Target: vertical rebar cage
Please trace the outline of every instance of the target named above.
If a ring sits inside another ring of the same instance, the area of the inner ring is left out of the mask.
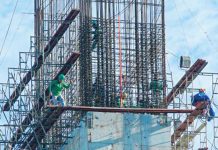
[[[36,88],[42,96],[50,81],[66,61],[70,54],[74,51],[80,51],[80,61],[71,69],[66,78],[76,81],[70,89],[65,91],[64,95],[68,105],[78,105],[120,107],[164,107],[163,97],[165,97],[165,69],[164,12],[164,0],[158,0],[69,0],[40,0],[38,4],[36,19],[35,33],[36,37],[36,55],[44,54],[42,50],[64,19],[71,9],[79,9],[80,13],[76,20],[71,25],[51,54],[49,55],[40,71],[36,76]],[[69,134],[77,125],[80,118],[80,113],[70,112],[65,112],[61,116],[59,121],[53,126],[39,146],[45,147],[51,149],[56,149],[61,146],[70,135]],[[43,114],[38,114],[35,118],[35,122],[39,119],[43,117]]]
[[[164,0],[105,0],[101,1],[95,0],[79,0],[81,12],[80,13],[80,50],[81,54],[80,61],[80,89],[81,99],[84,105],[107,106],[118,106],[118,101],[124,97],[125,105],[129,107],[133,106],[140,107],[164,107],[163,97],[166,95],[165,89],[166,85],[165,80],[165,62],[164,17]]]
[[[18,68],[10,68],[7,85],[2,96],[5,102],[12,93],[22,80],[26,73],[28,73],[35,64],[40,63],[38,57],[41,56],[44,61],[40,69],[34,74],[29,83],[25,86],[24,90],[18,91],[20,96],[8,112],[3,112],[7,126],[1,127],[6,131],[4,135],[4,148],[25,149],[31,149],[29,143],[33,143],[36,136],[36,144],[39,149],[58,149],[63,145],[67,138],[71,138],[70,134],[77,126],[81,118],[81,112],[77,112],[67,111],[61,115],[59,119],[49,131],[43,134],[43,140],[39,140],[35,129],[40,126],[44,129],[41,123],[46,114],[40,105],[39,99],[43,97],[45,106],[48,100],[45,93],[48,86],[51,81],[65,64],[72,53],[78,51],[81,53],[79,61],[73,65],[66,77],[67,82],[72,79],[73,83],[69,89],[65,90],[63,95],[67,105],[107,106],[112,107],[164,107],[163,97],[166,95],[165,88],[165,56],[164,23],[164,0],[58,0],[35,0],[35,34],[31,37],[30,48],[29,52],[21,52],[19,58],[20,62]],[[71,24],[52,51],[47,57],[43,50],[52,38],[59,27],[72,9],[80,9],[80,14]]]
[[[40,95],[45,95],[45,90],[48,86],[51,81],[62,67],[71,64],[66,64],[67,60],[69,59],[73,52],[79,52],[79,17],[77,17],[70,25],[55,47],[52,52],[47,58],[44,64],[36,78],[39,78],[40,85],[44,85],[38,87],[40,90]],[[36,49],[36,53],[44,53],[41,51],[52,37],[72,9],[79,9],[79,5],[78,1],[72,0],[41,0],[37,2],[39,3],[38,8],[39,12],[36,11],[39,17],[36,16],[36,26],[35,30],[38,35],[39,40],[38,49]],[[59,149],[69,137],[72,130],[76,128],[79,122],[81,113],[79,112],[66,111],[61,115],[59,119],[46,134],[42,141],[39,142],[37,147],[41,148],[50,149]],[[79,63],[76,63],[68,72],[66,76],[66,82],[73,81],[73,82],[70,88],[64,91],[62,95],[64,97],[66,105],[80,105],[79,92]],[[43,112],[40,116],[39,121],[44,117]],[[44,97],[45,100],[49,98]],[[44,89],[41,88],[44,87]]]
[[[80,60],[71,67],[66,76],[66,81],[72,80],[73,84],[70,88],[64,91],[63,95],[67,105],[77,105],[119,107],[141,107],[148,108],[153,107],[157,108],[166,106],[164,99],[166,95],[165,47],[164,8],[164,0],[35,0],[35,33],[30,40],[30,48],[29,52],[20,52],[18,68],[8,68],[8,79],[7,83],[0,83],[0,106],[7,106],[8,110],[1,109],[0,118],[1,118],[0,131],[0,148],[11,149],[58,149],[65,144],[67,139],[73,138],[72,131],[77,128],[80,121],[90,121],[84,117],[80,111],[66,111],[62,113],[57,117],[54,124],[49,124],[48,114],[48,110],[44,108],[49,100],[46,96],[45,92],[50,82],[66,64],[72,53],[79,51],[81,53]],[[55,37],[59,40],[47,57],[43,50],[52,38],[69,13],[73,9],[80,9],[80,14],[71,24],[61,37]],[[185,91],[186,98],[174,97],[174,103],[169,106],[177,109],[190,108],[189,95],[188,90],[194,91],[193,84],[191,88],[187,88]],[[174,144],[175,148],[187,148],[192,140],[192,136],[194,125],[186,130],[179,142]],[[212,76],[212,99],[216,99],[218,94],[217,90],[218,74],[207,74],[206,72],[205,76]],[[200,147],[207,147],[207,129],[200,132]],[[183,115],[174,115],[173,117],[175,132],[182,119],[187,117]],[[218,126],[213,123],[214,133],[214,146],[217,147],[216,142],[218,138]],[[41,60],[43,60],[43,63],[36,73],[34,69]],[[30,72],[34,76],[26,78],[23,77]],[[9,101],[18,95],[14,103]],[[43,126],[43,121],[47,122],[47,126]],[[44,100],[42,105],[40,98]],[[179,145],[184,141],[186,144]],[[29,80],[27,83],[23,79]],[[23,86],[23,83],[25,87],[16,89]],[[38,59],[41,55],[42,59]]]

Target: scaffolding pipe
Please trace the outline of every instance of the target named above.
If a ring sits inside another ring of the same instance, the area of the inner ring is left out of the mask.
[[[22,132],[25,131],[28,126],[31,122],[33,118],[32,114],[36,111],[38,111],[42,108],[44,104],[44,100],[41,98],[39,98],[38,103],[37,102],[27,115],[25,119],[22,122],[20,126],[16,131],[16,132],[13,136],[10,141],[11,145],[11,147],[14,147],[16,143],[16,141],[18,141],[22,135]],[[63,67],[58,73],[55,77],[54,80],[56,80],[60,74],[62,74],[66,75],[72,66],[76,61],[79,58],[80,54],[75,52],[71,55],[71,56],[67,61]],[[47,97],[49,93],[48,87],[45,92],[46,94]]]
[[[79,10],[72,9],[70,12],[67,16],[65,20],[63,22],[59,27],[56,32],[50,40],[44,49],[44,55],[40,55],[37,59],[37,60],[32,67],[24,77],[15,89],[11,95],[8,101],[3,107],[3,111],[9,111],[11,107],[15,103],[17,99],[20,95],[24,89],[25,87],[41,67],[44,61],[51,52],[68,28],[69,26],[79,13]]]
[[[206,103],[202,102],[203,103],[199,103],[189,116],[187,116],[187,117],[183,123],[177,128],[171,137],[171,144],[173,144],[177,141],[176,140],[180,138],[183,133],[188,127],[189,125],[193,123],[196,117],[201,114],[204,107],[205,107]]]
[[[53,125],[58,119],[63,112],[68,110],[73,111],[85,111],[100,112],[119,113],[150,113],[154,114],[161,113],[191,113],[194,111],[192,110],[186,110],[166,109],[162,109],[156,108],[152,109],[140,108],[122,108],[102,107],[97,107],[79,106],[50,106],[46,108],[47,112],[45,116],[28,138],[25,141],[22,145],[21,148],[23,148],[27,147],[28,142],[30,146],[33,150],[34,149],[37,147],[37,138],[40,142],[44,137],[45,135],[50,129]],[[35,136],[33,135],[36,134]]]
[[[203,69],[207,64],[208,63],[204,60],[200,59],[198,59],[189,69],[185,74],[173,88],[167,96],[165,102],[166,100],[168,106],[174,99],[177,95],[183,93],[184,91],[192,82],[198,75]]]

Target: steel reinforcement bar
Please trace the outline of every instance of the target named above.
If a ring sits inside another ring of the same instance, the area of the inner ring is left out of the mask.
[[[16,143],[20,138],[22,134],[22,133],[28,126],[31,122],[33,118],[32,119],[33,115],[32,117],[33,112],[40,110],[43,106],[44,105],[44,101],[43,98],[39,98],[38,103],[35,104],[26,117],[23,121],[20,126],[16,131],[16,132],[12,138],[11,138],[10,142],[12,147],[14,147]],[[66,75],[72,66],[76,61],[79,58],[80,54],[75,52],[71,55],[71,56],[67,61],[63,67],[58,73],[55,77],[54,80],[58,78],[59,74],[64,74]],[[48,89],[48,87],[45,92],[47,97],[48,93],[49,95]]]
[[[79,13],[79,10],[76,10],[74,9],[70,11],[66,18],[63,22],[59,27],[48,43],[45,47],[44,50],[44,55],[40,55],[37,59],[37,60],[32,67],[24,77],[12,93],[9,99],[3,107],[3,111],[9,111],[11,107],[15,103],[17,99],[20,95],[21,93],[32,78],[37,72],[41,67],[44,61],[47,57],[52,51],[55,46],[56,46],[58,42],[69,27],[72,22],[76,17]]]

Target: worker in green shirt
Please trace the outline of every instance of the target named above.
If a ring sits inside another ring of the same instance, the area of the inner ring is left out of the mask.
[[[94,49],[98,46],[97,45],[99,42],[100,35],[102,34],[102,30],[101,30],[97,20],[92,20],[92,29],[93,27],[92,36],[93,34],[92,43],[93,41],[92,45],[92,49]]]
[[[49,87],[50,97],[50,104],[53,105],[64,106],[64,100],[61,94],[64,88],[66,88],[66,89],[70,87],[70,84],[64,82],[65,76],[62,74],[61,73],[58,77],[58,80],[54,80],[50,83]]]
[[[127,107],[127,99],[126,101],[127,97],[127,93],[123,92],[122,95],[121,99],[122,97],[122,106],[121,103],[120,95],[118,94],[115,99],[116,99],[117,105],[119,107]]]

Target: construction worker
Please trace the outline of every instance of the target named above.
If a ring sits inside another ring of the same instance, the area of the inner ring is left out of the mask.
[[[193,106],[197,106],[198,104],[202,102],[206,102],[206,106],[203,108],[203,112],[202,115],[204,116],[208,115],[208,121],[210,121],[215,115],[215,113],[211,106],[211,102],[209,97],[205,94],[205,89],[201,88],[199,89],[199,93],[195,94],[197,95],[192,96],[192,104]],[[208,111],[209,109],[209,113]]]
[[[122,95],[121,99],[122,97],[122,105],[123,107],[127,107],[127,100],[126,102],[127,97],[127,93],[123,92]],[[121,107],[121,104],[120,95],[117,95],[116,98],[118,108],[119,107]]]
[[[93,35],[92,42],[93,40],[92,49],[95,49],[99,41],[100,34],[102,34],[102,32],[99,27],[97,20],[92,20],[92,26],[93,30],[92,33]]]
[[[63,106],[65,105],[64,100],[61,94],[63,89],[66,88],[66,89],[70,87],[70,84],[64,82],[65,78],[64,74],[61,74],[58,76],[58,80],[54,80],[50,83],[49,87],[50,97],[50,104],[53,105]]]
[[[150,83],[150,90],[151,90],[155,93],[159,93],[163,91],[163,83],[159,80],[152,80]]]

